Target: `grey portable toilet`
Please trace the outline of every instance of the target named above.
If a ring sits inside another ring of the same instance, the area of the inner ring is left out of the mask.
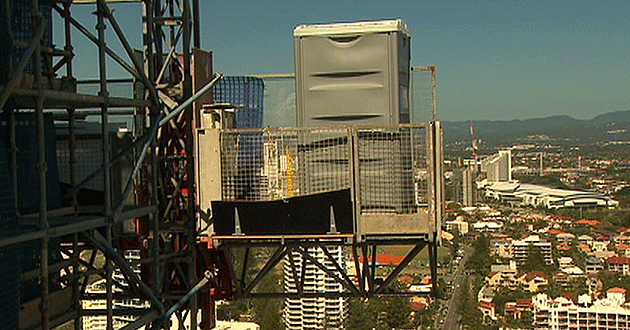
[[[409,105],[410,34],[404,20],[393,20],[316,25],[300,25],[294,29],[296,69],[297,114],[297,126],[378,125],[384,125],[409,123]]]

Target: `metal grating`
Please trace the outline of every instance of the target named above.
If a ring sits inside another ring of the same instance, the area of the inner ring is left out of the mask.
[[[12,20],[11,18],[12,36],[15,41],[27,43],[31,42],[37,29],[33,17],[32,8],[32,0],[13,0],[11,3]],[[47,24],[41,43],[44,46],[52,46],[52,2],[48,0],[40,0],[39,10]],[[14,53],[14,61],[13,65],[16,66],[25,52],[25,48],[15,48]],[[32,57],[24,71],[26,73],[35,74],[35,64]],[[46,62],[46,56],[42,56],[42,73],[46,76],[49,72]]]
[[[225,77],[217,83],[214,89],[214,97],[216,102],[233,104],[237,109],[237,128],[241,129],[250,128],[260,128],[263,124],[263,107],[264,85],[262,78],[248,77]]]
[[[391,126],[382,128],[364,128],[357,130],[358,141],[357,145],[359,161],[358,171],[361,206],[361,213],[397,213],[401,214],[412,213],[418,204],[426,204],[427,186],[426,175],[427,171],[426,156],[426,134],[423,128],[410,126]]]
[[[360,213],[416,213],[419,207],[426,207],[428,199],[426,126],[422,124],[414,125],[398,125],[382,127],[365,127],[287,128],[252,130],[228,130],[221,133],[222,195],[224,201],[246,200],[255,201],[275,200],[350,188],[355,189],[355,195],[360,197]]]
[[[37,166],[37,148],[36,119],[34,114],[17,114],[15,121],[15,132],[17,152],[17,171],[18,189],[17,194],[18,198],[19,210],[21,214],[26,214],[38,212],[39,206],[39,199],[33,197],[33,192],[39,191],[39,182]],[[46,155],[47,205],[48,209],[54,209],[61,206],[61,192],[59,182],[59,177],[56,154],[56,135],[52,115],[46,114],[44,117],[44,128]],[[0,134],[4,139],[8,134],[9,129],[7,120],[0,120]],[[7,150],[6,158],[10,157]],[[9,147],[6,139],[5,146]]]
[[[347,188],[350,188],[350,146],[348,142],[352,136],[347,128],[327,129],[317,130],[295,129],[233,130],[222,132],[222,190],[224,200],[272,200]]]

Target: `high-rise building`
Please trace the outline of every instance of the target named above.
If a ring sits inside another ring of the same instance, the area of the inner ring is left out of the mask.
[[[151,307],[148,301],[135,298],[131,299],[115,299],[113,302],[113,309],[147,309]],[[88,315],[90,316],[83,316],[83,330],[104,330],[107,326],[107,315]],[[115,328],[121,328],[136,320],[138,317],[130,314],[118,314],[114,316],[113,322]],[[83,309],[104,309],[107,307],[105,299],[93,299],[91,300],[83,300],[82,305]],[[88,286],[87,293],[93,293],[104,294],[106,283],[104,278]],[[124,251],[124,259],[131,262],[140,260],[140,250],[132,249]],[[116,269],[112,275],[113,279],[122,285],[126,285],[126,279],[120,270]],[[133,263],[132,269],[136,274],[140,274],[140,267],[138,263]],[[120,292],[123,290],[114,286],[114,292]]]
[[[298,329],[341,329],[343,322],[347,315],[347,299],[342,297],[320,297],[290,298],[285,299],[284,314],[285,329],[289,330]],[[312,262],[307,261],[303,279],[302,289],[304,293],[328,293],[343,292],[343,286]],[[284,290],[288,293],[297,293],[297,283],[300,283],[304,256],[300,253],[294,250],[291,255],[286,256],[284,262]],[[331,271],[336,272],[336,267],[320,247],[312,247],[305,250],[311,257]],[[326,247],[331,255],[340,266],[344,268],[344,251],[339,245],[334,247]]]
[[[468,168],[462,171],[462,204],[465,206],[474,206],[475,201],[475,180],[476,172],[474,166],[469,166]]]
[[[482,171],[486,172],[488,182],[508,182],[512,180],[511,167],[511,150],[500,150],[498,154],[495,154],[489,157],[482,160]]]

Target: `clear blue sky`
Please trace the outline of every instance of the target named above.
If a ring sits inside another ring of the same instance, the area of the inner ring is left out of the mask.
[[[602,113],[630,109],[630,0],[571,1],[366,1],[246,1],[242,0],[216,1],[201,0],[202,48],[214,51],[215,69],[228,75],[235,75],[294,72],[292,31],[297,25],[306,24],[402,18],[409,26],[412,36],[412,65],[436,65],[438,74],[438,112],[441,120],[522,119],[555,115],[569,115],[575,118],[588,119]],[[129,38],[140,48],[139,4],[118,5],[116,15],[127,26]],[[87,14],[90,29],[94,25]]]

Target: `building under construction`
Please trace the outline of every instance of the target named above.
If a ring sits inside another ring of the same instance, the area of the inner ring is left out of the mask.
[[[325,38],[344,45],[361,43],[360,26],[348,26],[354,36],[326,27],[307,27],[294,31],[302,65],[297,71],[298,111],[304,126],[289,128],[246,128],[234,123],[234,105],[215,103],[213,89],[223,76],[212,71],[212,53],[201,49],[199,0],[16,0],[0,2],[0,39],[5,46],[0,53],[3,65],[0,71],[0,204],[0,300],[3,304],[0,322],[5,329],[50,329],[74,320],[74,329],[81,329],[84,317],[102,317],[107,329],[167,328],[210,329],[214,327],[214,301],[252,297],[315,297],[323,293],[304,290],[304,268],[316,266],[344,288],[333,295],[362,297],[411,294],[388,290],[388,286],[420,251],[428,249],[433,279],[437,278],[436,257],[443,211],[441,124],[434,120],[419,124],[409,124],[408,84],[410,77],[408,35],[397,36],[400,56],[393,72],[400,74],[389,93],[398,121],[372,122],[382,114],[348,113],[337,119],[309,109],[313,97],[299,88],[313,92],[323,79],[367,79],[355,87],[381,86],[370,79],[392,79],[385,70],[349,72],[343,68],[313,74],[309,70],[308,49]],[[118,1],[141,7],[142,45],[131,45],[112,8]],[[411,247],[401,263],[387,275],[375,274],[378,245],[406,245]],[[264,277],[294,255],[300,254],[300,265],[286,261],[284,267],[292,275],[291,291],[267,292],[259,285]],[[356,271],[351,277],[327,248],[350,250]],[[92,80],[76,80],[75,64],[88,62],[93,69]],[[388,22],[366,30],[367,45],[379,40],[382,27],[400,23]],[[248,262],[254,250],[264,248],[271,252],[263,265]],[[63,39],[53,41],[52,18],[62,23]],[[326,262],[308,255],[311,247],[320,247]],[[92,50],[78,49],[73,38],[86,39]],[[90,17],[75,17],[76,7],[89,7]],[[127,76],[111,80],[111,66]],[[254,79],[239,82],[254,85]],[[261,122],[254,114],[250,121]],[[322,88],[334,95],[330,86]],[[85,304],[97,300],[103,304]]]

